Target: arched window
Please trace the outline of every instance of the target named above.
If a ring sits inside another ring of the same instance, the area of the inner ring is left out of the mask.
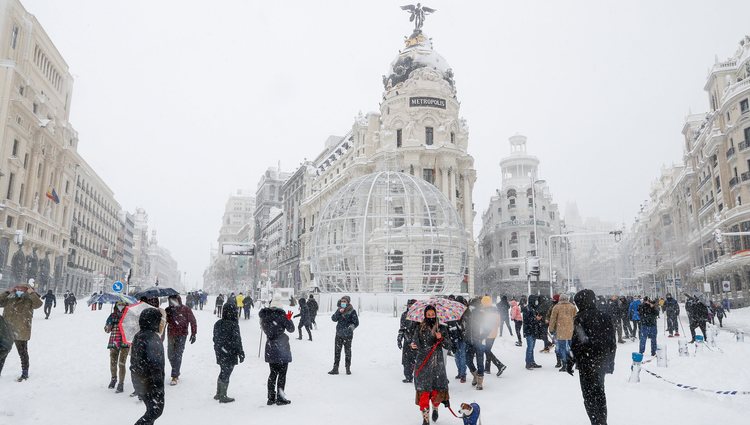
[[[516,250],[512,250],[511,253],[511,258],[518,258],[518,251]]]
[[[509,189],[507,192],[507,197],[510,198],[515,198],[517,195],[517,193],[515,189]]]

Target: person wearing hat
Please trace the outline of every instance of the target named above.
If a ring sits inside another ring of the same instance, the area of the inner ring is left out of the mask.
[[[4,308],[3,316],[8,326],[13,333],[13,339],[21,360],[22,373],[18,380],[20,382],[28,379],[29,363],[28,342],[31,338],[31,330],[32,326],[33,310],[42,307],[43,303],[39,295],[34,288],[33,278],[27,283],[19,284],[9,290],[0,293],[0,307]],[[1,374],[5,361],[5,357],[0,362],[0,372]]]
[[[269,307],[265,307],[260,310],[258,315],[260,320],[261,327],[267,338],[265,346],[265,362],[269,364],[270,373],[267,382],[267,405],[287,405],[292,402],[286,397],[285,388],[288,366],[292,361],[292,355],[288,337],[286,333],[294,333],[295,326],[291,319],[292,311],[285,312],[280,293],[275,293]]]
[[[140,314],[139,321],[140,330],[133,339],[130,352],[131,356],[130,371],[135,393],[146,406],[146,412],[136,423],[136,425],[151,425],[162,415],[165,404],[164,380],[165,370],[164,350],[160,332],[162,317],[160,309],[154,308],[147,308]]]
[[[667,320],[667,330],[669,333],[669,337],[677,336],[679,337],[678,319],[680,312],[680,308],[679,304],[676,299],[672,297],[671,293],[667,293],[665,301],[663,308],[666,314]]]
[[[579,310],[574,319],[574,330],[571,341],[571,350],[573,355],[567,363],[567,372],[572,376],[574,372],[574,365],[578,366],[580,385],[586,411],[592,425],[607,424],[607,406],[604,382],[605,374],[612,374],[614,370],[614,362],[617,346],[615,331],[610,317],[605,313],[597,309],[595,293],[589,289],[584,289],[576,294],[574,298],[575,303]]]
[[[334,364],[332,370],[327,373],[331,375],[338,375],[339,371],[339,366],[342,347],[345,353],[345,366],[347,375],[351,375],[351,348],[355,329],[359,326],[358,314],[351,304],[351,298],[348,296],[343,296],[338,303],[338,308],[332,316],[332,321],[337,322],[336,329],[334,356]]]
[[[410,338],[415,322],[408,320],[407,317],[409,310],[416,301],[415,299],[409,299],[405,310],[402,314],[400,320],[400,326],[397,339],[397,346],[402,352],[402,363],[404,376],[405,378],[401,382],[408,383],[413,382],[414,371],[416,358],[416,351],[410,347],[411,342]]]
[[[645,351],[647,337],[651,339],[651,355],[655,357],[657,348],[657,322],[659,314],[659,308],[657,302],[645,296],[639,307],[639,314],[641,326],[639,353],[643,354]]]
[[[130,347],[126,343],[119,325],[124,309],[128,304],[119,300],[115,305],[113,310],[107,319],[105,323],[104,331],[110,334],[107,347],[110,353],[110,365],[111,379],[108,388],[113,390],[117,384],[116,393],[122,393],[124,390],[124,382],[126,371],[126,363]],[[118,380],[118,371],[119,373],[119,383]]]
[[[45,295],[40,298],[44,301],[44,307],[45,319],[48,319],[52,308],[56,308],[56,298],[52,290],[50,288]]]
[[[228,397],[227,393],[231,375],[235,366],[243,362],[245,358],[245,354],[243,349],[237,310],[231,306],[225,305],[222,311],[222,318],[215,323],[213,330],[213,336],[214,350],[217,364],[220,366],[220,371],[217,381],[217,390],[214,399],[222,403],[230,403],[234,401],[234,398]]]

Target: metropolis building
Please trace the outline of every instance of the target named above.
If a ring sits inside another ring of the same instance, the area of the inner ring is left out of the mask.
[[[314,173],[305,186],[305,198],[300,207],[298,218],[302,223],[299,235],[301,251],[299,268],[303,287],[317,285],[311,259],[313,255],[312,235],[321,213],[339,190],[353,180],[375,172],[384,171],[400,172],[423,180],[437,188],[457,213],[468,248],[462,282],[455,288],[456,292],[473,292],[474,247],[472,226],[474,215],[472,193],[476,175],[473,158],[467,153],[469,135],[466,121],[460,117],[460,108],[453,70],[445,59],[435,50],[431,39],[418,29],[405,39],[405,45],[392,62],[382,80],[384,89],[379,111],[357,116],[351,129],[342,137],[332,136],[326,141],[324,150],[308,166]],[[376,288],[352,287],[351,291],[407,291],[408,287],[401,285],[384,285]],[[322,283],[321,290],[337,290]]]

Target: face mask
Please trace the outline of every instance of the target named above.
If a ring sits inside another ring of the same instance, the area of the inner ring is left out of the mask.
[[[178,306],[178,304],[177,300],[170,300],[170,305],[174,306]]]
[[[119,311],[123,311],[124,307],[123,305],[118,305],[117,308]]]
[[[24,293],[24,291],[19,290],[18,289],[15,293],[18,298],[22,297]]]
[[[341,308],[345,308],[347,307],[347,303],[346,302],[342,302],[341,304]]]
[[[425,321],[428,325],[433,326],[436,322],[436,318],[432,317],[434,318],[426,318]]]

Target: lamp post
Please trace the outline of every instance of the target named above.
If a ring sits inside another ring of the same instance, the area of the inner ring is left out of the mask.
[[[533,212],[532,216],[533,220],[534,238],[534,256],[539,258],[538,245],[537,216],[536,218],[536,192],[535,188],[537,184],[543,184],[547,182],[544,180],[534,180],[534,176],[530,176],[531,187],[532,193],[532,206]],[[551,258],[550,261],[550,267],[548,277],[549,282],[550,280],[550,298],[552,295],[551,270]],[[541,272],[541,267],[537,276],[537,290],[539,290],[539,284]],[[530,280],[529,285],[530,287]]]

